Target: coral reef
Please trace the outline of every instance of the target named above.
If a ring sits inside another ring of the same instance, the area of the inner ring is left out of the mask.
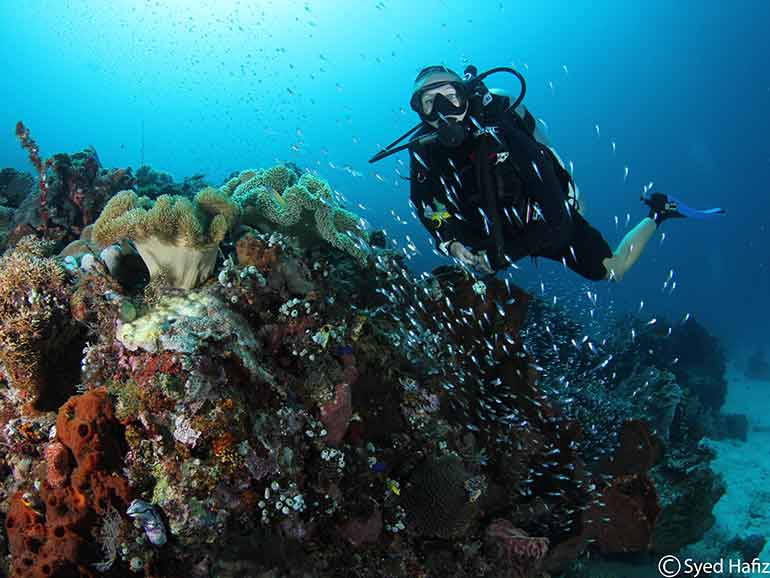
[[[69,304],[73,289],[63,265],[50,256],[51,244],[27,236],[0,258],[0,364],[12,388],[34,409],[54,409],[72,392],[79,366],[78,359],[71,358],[73,345],[77,356],[80,328],[70,315]]]
[[[358,222],[357,216],[338,205],[328,184],[320,178],[308,173],[300,175],[290,166],[280,165],[262,171],[246,170],[228,181],[225,188],[243,209],[245,223],[263,230],[273,230],[277,228],[283,232],[305,239],[312,232],[334,247],[350,255],[360,263],[366,263],[367,254],[365,234]]]
[[[0,252],[5,246],[7,237],[12,228],[15,210],[30,193],[34,187],[34,181],[28,173],[19,172],[11,168],[8,168],[0,170]]]
[[[57,241],[60,247],[79,237],[83,228],[92,223],[110,197],[118,191],[130,188],[134,182],[130,169],[103,169],[95,150],[91,147],[74,154],[59,153],[45,160],[40,157],[37,144],[31,139],[28,129],[20,122],[16,132],[38,172],[38,190],[27,195],[14,214],[12,231],[9,237],[10,243],[36,231],[45,231],[46,237]]]
[[[684,546],[698,541],[715,522],[712,512],[714,506],[726,491],[723,481],[708,467],[696,467],[686,472],[686,476],[681,476],[675,484],[670,484],[661,504],[662,509],[653,534],[653,551],[663,554],[677,551]]]
[[[155,199],[162,195],[193,197],[199,191],[209,186],[205,181],[203,175],[198,174],[189,177],[185,177],[181,183],[175,182],[170,174],[162,171],[158,171],[147,165],[142,165],[137,169],[135,179],[136,191],[138,195]]]
[[[34,188],[34,179],[27,173],[17,171],[11,168],[0,169],[0,205],[10,208],[18,208],[23,201]]]
[[[340,208],[326,182],[289,165],[239,173],[220,189],[203,188],[193,198],[164,194],[173,183],[150,170],[142,171],[142,185],[154,200],[125,189],[109,200],[94,226],[87,226],[54,258],[39,240],[24,239],[1,259],[0,336],[24,354],[0,353],[8,387],[0,388],[0,508],[10,548],[10,576],[144,576],[153,578],[254,576],[479,577],[543,578],[562,572],[582,556],[638,557],[695,541],[708,527],[721,483],[708,466],[713,455],[703,437],[722,417],[703,388],[704,376],[719,384],[718,364],[706,365],[678,352],[690,343],[628,318],[598,341],[565,311],[495,277],[478,278],[458,267],[443,267],[415,278],[381,232],[366,237],[356,216]],[[120,273],[123,261],[136,257],[132,242],[153,278],[147,288]],[[74,361],[71,378],[51,364],[53,350],[70,352]],[[179,249],[222,251],[223,259],[184,256]],[[48,228],[37,232],[60,241],[52,208]],[[20,338],[24,322],[35,328]]]
[[[163,195],[153,202],[146,198],[139,197],[132,191],[121,191],[110,200],[94,225],[93,240],[104,246],[126,239],[132,240],[149,270],[151,279],[162,278],[173,287],[188,289],[198,286],[210,277],[215,265],[219,244],[238,219],[238,208],[227,196],[212,188],[207,188],[198,192],[191,203],[186,197]]]

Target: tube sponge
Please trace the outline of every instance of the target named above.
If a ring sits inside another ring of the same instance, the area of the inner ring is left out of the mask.
[[[237,221],[241,211],[225,191],[208,187],[198,192],[193,201],[183,196],[160,195],[154,202],[131,191],[123,191],[111,198],[94,225],[92,239],[101,245],[108,245],[124,239],[133,240],[153,279],[163,275],[168,283],[179,288],[190,289],[200,284],[211,276],[215,263],[219,244]]]
[[[299,176],[287,166],[280,165],[261,171],[248,170],[228,181],[224,191],[232,191],[233,199],[242,208],[246,225],[279,227],[289,233],[304,234],[311,231],[336,248],[352,256],[361,264],[366,264],[367,252],[356,239],[366,240],[364,231],[359,227],[357,215],[344,209],[337,204],[327,182],[308,173]]]

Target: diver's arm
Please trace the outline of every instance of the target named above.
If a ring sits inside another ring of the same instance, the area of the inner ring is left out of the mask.
[[[412,160],[410,174],[410,198],[420,221],[433,237],[439,250],[447,256],[451,256],[450,246],[455,240],[466,246],[473,246],[478,244],[480,240],[479,236],[461,215],[452,212],[445,198],[439,198],[437,193],[442,185]],[[437,201],[441,206],[445,206],[449,215],[445,218],[432,219],[426,215],[426,208],[431,212],[438,211]]]

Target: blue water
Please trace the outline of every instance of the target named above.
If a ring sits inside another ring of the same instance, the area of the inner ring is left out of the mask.
[[[640,261],[619,286],[593,285],[604,301],[635,311],[644,300],[644,314],[667,314],[675,320],[690,311],[733,349],[768,342],[770,279],[767,220],[770,213],[770,146],[770,69],[767,37],[770,3],[763,1],[722,2],[610,1],[536,3],[427,1],[358,1],[258,2],[184,2],[180,0],[102,2],[79,0],[0,2],[0,51],[4,65],[0,110],[0,165],[30,170],[13,132],[17,119],[26,122],[46,155],[95,146],[105,167],[137,166],[143,161],[178,177],[202,172],[216,184],[233,171],[289,160],[322,173],[374,227],[385,227],[397,240],[410,233],[423,254],[413,261],[416,271],[437,265],[427,235],[408,213],[408,184],[396,175],[397,159],[408,164],[406,154],[369,166],[367,158],[418,121],[408,105],[412,80],[421,67],[439,62],[458,70],[472,62],[480,68],[513,64],[526,76],[529,88],[525,104],[547,127],[560,156],[575,163],[575,178],[590,203],[588,217],[614,245],[625,231],[627,212],[632,226],[645,214],[638,198],[644,184],[654,182],[655,188],[682,197],[695,206],[724,206],[729,216],[718,222],[667,222]],[[542,279],[553,293],[568,293],[589,285],[558,265],[541,263],[536,270],[527,265],[512,275],[522,286],[538,286]],[[672,268],[678,286],[672,294],[660,291]],[[516,83],[503,75],[488,83],[515,91]],[[398,225],[390,211],[410,222]]]

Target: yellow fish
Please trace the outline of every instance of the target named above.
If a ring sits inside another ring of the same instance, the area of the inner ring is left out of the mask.
[[[271,188],[271,191],[275,199],[280,205],[284,207],[286,206],[286,202],[280,194],[273,188]]]

